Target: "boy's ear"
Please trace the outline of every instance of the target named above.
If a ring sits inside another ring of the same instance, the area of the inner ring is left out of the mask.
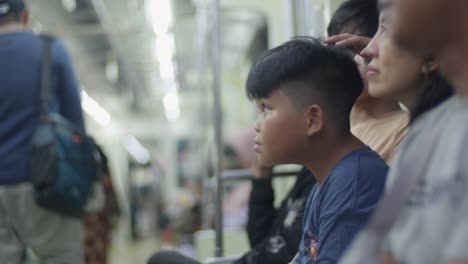
[[[305,113],[306,117],[307,127],[307,136],[312,136],[321,131],[324,125],[324,120],[322,108],[319,106],[314,104],[308,107],[307,108]]]

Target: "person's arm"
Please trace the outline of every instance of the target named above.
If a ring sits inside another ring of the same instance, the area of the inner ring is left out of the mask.
[[[468,239],[468,226],[467,222],[468,216],[468,194],[464,194],[461,203],[462,204],[458,209],[458,214],[454,215],[457,219],[457,223],[451,227],[451,234],[448,241],[444,244],[443,255],[443,259],[445,263],[450,264],[461,264],[468,263],[468,253],[467,249]]]
[[[305,198],[299,208],[299,210],[292,209],[287,213],[283,215],[282,210],[280,210],[281,219],[275,219],[274,225],[282,225],[278,228],[279,232],[267,235],[263,240],[254,247],[237,262],[234,264],[280,264],[289,263],[297,253],[301,243],[303,229],[302,222],[304,216]],[[295,219],[291,222],[288,222],[292,219]]]
[[[442,245],[443,249],[442,253],[444,264],[468,264],[468,253],[467,249],[468,239],[468,194],[466,190],[468,186],[467,178],[468,172],[468,163],[464,162],[468,154],[468,139],[466,139],[461,143],[463,147],[458,155],[458,167],[455,171],[457,172],[456,183],[459,187],[452,195],[453,214],[450,217],[457,220],[451,226],[451,233],[448,237],[448,241]]]
[[[256,176],[252,181],[252,189],[249,200],[249,211],[248,216],[247,231],[251,247],[253,248],[265,239],[271,231],[271,227],[277,214],[277,210],[274,206],[274,193],[272,185],[272,179],[273,169],[270,167],[258,167],[256,170]]]
[[[276,217],[273,221],[272,226],[269,231],[269,234],[240,260],[235,264],[280,264],[289,263],[297,253],[301,245],[303,229],[303,221],[306,210],[306,204],[311,189],[314,185],[315,181],[307,170],[302,170],[296,177],[296,182],[283,202]]]
[[[270,236],[260,243],[254,248],[233,264],[280,264],[289,263],[293,258],[297,252],[297,249],[292,251],[289,249],[284,237],[277,235],[279,236]]]
[[[53,50],[57,57],[56,69],[58,78],[58,92],[60,108],[60,113],[74,124],[83,130],[85,129],[83,113],[81,108],[80,91],[81,91],[79,82],[76,76],[71,59],[63,43],[58,39],[54,41],[53,48],[55,49]]]

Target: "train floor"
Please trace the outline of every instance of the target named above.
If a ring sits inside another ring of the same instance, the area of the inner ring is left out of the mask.
[[[151,255],[159,249],[159,242],[155,239],[147,239],[136,242],[114,243],[110,250],[109,255],[109,259],[108,264],[144,264],[148,260]]]

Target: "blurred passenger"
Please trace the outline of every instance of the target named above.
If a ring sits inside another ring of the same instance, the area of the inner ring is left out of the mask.
[[[0,0],[0,142],[0,210],[0,263],[21,263],[25,247],[31,248],[43,263],[63,263],[84,264],[83,235],[81,219],[68,218],[53,212],[47,211],[36,205],[29,167],[30,157],[30,141],[34,130],[39,121],[40,109],[40,71],[42,51],[42,40],[27,29],[29,13],[23,0]],[[51,92],[50,111],[59,112],[83,130],[84,124],[79,95],[79,86],[68,54],[62,42],[56,40],[52,47],[52,61],[53,65],[50,90]]]
[[[299,256],[295,263],[307,263],[336,262],[354,237],[366,223],[382,193],[388,168],[384,160],[375,152],[354,136],[350,130],[349,114],[356,100],[363,90],[363,83],[356,65],[345,49],[332,46],[327,47],[314,38],[296,38],[267,52],[259,59],[250,72],[247,84],[247,93],[250,98],[255,100],[260,111],[255,127],[257,132],[255,148],[259,162],[265,165],[288,164],[301,164],[314,174],[318,184],[314,186],[307,202],[303,224],[303,237],[299,247]]]
[[[247,182],[235,182],[232,185],[227,183],[224,187],[223,212],[223,226],[226,228],[234,228],[239,229],[244,228],[247,222],[248,202],[248,195],[251,189],[251,185]],[[224,170],[234,170],[251,168],[250,163],[242,164],[242,152],[248,144],[250,147],[250,152],[254,153],[251,147],[254,137],[254,133],[250,133],[239,137],[234,137],[229,144],[224,145],[224,151],[223,166]],[[233,145],[233,141],[238,144]]]
[[[327,31],[329,37],[325,41],[330,44],[334,44],[348,48],[354,55],[359,54],[362,50],[369,42],[376,32],[378,27],[378,19],[379,15],[377,5],[378,0],[349,0],[342,3],[334,14],[328,26]]]
[[[456,95],[419,117],[411,128],[407,139],[404,143],[391,174],[389,190],[371,223],[359,237],[350,249],[342,263],[376,263],[378,258],[383,263],[420,263],[431,264],[436,263],[451,264],[468,263],[468,255],[466,248],[468,237],[466,222],[468,215],[468,167],[466,162],[468,139],[468,110],[466,72],[467,67],[466,28],[468,3],[464,1],[394,1],[400,4],[397,10],[394,2],[382,1],[382,33],[369,48],[372,55],[380,57],[380,68],[372,72],[376,82],[391,83],[392,86],[376,86],[376,92],[386,96],[400,95],[409,98],[422,89],[404,89],[393,79],[383,78],[382,70],[391,64],[395,67],[425,63],[424,72],[434,70],[438,65],[428,58],[436,58],[441,72],[454,83]],[[402,70],[406,82],[416,84],[415,69]],[[432,94],[441,94],[448,86],[436,82]],[[393,59],[404,56],[407,58],[413,56],[413,63],[403,58],[403,62],[397,62]],[[402,198],[402,189],[407,189],[407,195]],[[402,200],[400,207],[394,206],[397,200]],[[407,100],[416,107],[416,101]],[[408,71],[413,73],[413,77],[409,78]],[[414,167],[422,168],[416,173]],[[411,21],[404,16],[411,15]],[[388,200],[394,203],[383,203]]]
[[[87,215],[84,219],[85,231],[85,256],[86,264],[107,264],[108,254],[110,248],[112,231],[116,226],[120,211],[116,195],[113,186],[107,158],[101,148],[98,148],[100,154],[102,167],[102,173],[99,184],[102,189],[104,198],[102,206],[96,211]]]
[[[350,117],[351,121],[351,130],[355,136],[361,140],[382,156],[387,163],[391,161],[407,131],[408,121],[408,114],[401,109],[397,101],[383,99],[368,94],[366,71],[367,63],[363,62],[361,57],[357,56],[365,88],[353,107]],[[335,13],[328,27],[328,35],[331,37],[326,40],[327,42],[346,47],[357,55],[369,42],[376,32],[378,25],[378,19],[377,0],[350,0],[343,3]]]
[[[171,239],[165,241],[164,247],[175,251],[164,251],[161,256],[166,261],[167,257],[174,261],[168,263],[178,263],[183,259],[195,256],[195,251],[193,245],[193,234],[201,229],[203,199],[201,183],[197,180],[187,179],[183,190],[169,204],[167,212],[170,218],[168,228],[165,233],[171,235],[166,237]],[[247,220],[247,209],[248,194],[250,190],[250,183],[237,183],[234,185],[226,185],[223,202],[223,213],[224,217],[223,222],[224,227],[234,228],[239,227],[244,227]],[[254,153],[251,147],[255,134],[244,132],[235,136],[227,143],[223,147],[223,170],[244,169],[251,164],[248,159],[250,153],[244,148],[248,143],[250,147],[250,152]],[[150,263],[167,263],[158,261],[160,254],[157,252]],[[209,215],[208,220],[214,221]]]

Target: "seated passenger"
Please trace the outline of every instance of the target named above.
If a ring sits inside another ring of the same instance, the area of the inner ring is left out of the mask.
[[[412,122],[408,136],[395,160],[394,168],[389,175],[389,195],[402,196],[397,184],[395,193],[391,191],[398,178],[415,178],[408,194],[399,208],[395,206],[378,208],[386,212],[385,222],[392,217],[396,219],[388,224],[383,224],[379,221],[364,230],[358,237],[340,263],[355,264],[378,263],[378,258],[384,263],[446,263],[444,258],[453,258],[455,255],[444,255],[452,250],[451,254],[466,254],[464,243],[446,243],[454,233],[458,233],[461,238],[463,228],[458,230],[452,228],[458,222],[464,224],[466,213],[466,200],[465,196],[467,171],[466,164],[456,164],[457,160],[462,159],[467,155],[456,156],[460,153],[466,153],[466,147],[460,144],[466,131],[458,131],[459,125],[467,123],[466,105],[456,97],[446,100],[453,92],[451,86],[439,73],[438,66],[432,58],[414,54],[398,46],[389,33],[392,17],[391,9],[386,6],[381,14],[379,31],[362,54],[370,62],[369,81],[369,92],[374,96],[403,102],[410,109]],[[375,225],[387,226],[386,230],[379,230],[378,234],[389,234],[376,236]],[[431,151],[423,150],[423,146],[431,146]],[[415,173],[414,167],[420,167],[419,173]],[[422,158],[428,152],[429,156]],[[427,113],[423,113],[434,108]]]
[[[369,94],[373,97],[382,100],[392,101],[401,103],[409,110],[411,124],[425,112],[435,107],[453,95],[453,91],[452,87],[446,79],[442,77],[439,71],[439,65],[432,58],[415,55],[397,46],[387,33],[388,23],[388,12],[382,12],[379,19],[379,27],[378,32],[359,56],[363,57],[367,64],[369,65],[367,74]]]
[[[358,57],[361,74],[365,84],[362,94],[357,100],[351,112],[350,118],[351,122],[351,130],[354,135],[368,145],[379,154],[389,165],[407,131],[408,121],[408,114],[402,110],[397,101],[386,100],[370,95],[367,86],[367,64]],[[358,55],[369,42],[376,32],[378,25],[378,19],[377,0],[350,0],[343,3],[335,13],[330,22],[327,31],[330,38],[326,39],[327,43],[340,45],[346,47]]]
[[[302,222],[305,204],[311,188],[315,182],[313,175],[305,168],[297,175],[294,185],[278,209],[274,207],[274,194],[272,183],[273,166],[262,166],[257,163],[256,170],[256,176],[252,183],[253,188],[250,197],[249,208],[249,220],[247,229],[252,249],[235,264],[281,264],[288,263],[296,253],[302,236]],[[397,102],[378,99],[369,96],[367,90],[364,90],[352,109],[351,116],[351,131],[361,140],[372,148],[389,162],[405,134],[408,120],[407,113],[401,110]],[[365,0],[361,1],[351,0],[342,4],[334,14],[328,28],[329,35],[344,34],[344,33],[360,35],[370,39],[377,32],[378,22],[377,0]]]
[[[380,156],[354,136],[350,130],[349,114],[363,87],[362,79],[355,63],[348,52],[339,47],[331,46],[327,47],[314,38],[296,38],[267,52],[259,59],[250,72],[247,84],[247,93],[250,99],[255,100],[260,111],[255,127],[257,132],[255,148],[259,162],[264,165],[291,164],[299,164],[304,166],[315,175],[318,184],[314,186],[308,200],[303,221],[303,238],[300,245],[297,263],[335,263],[354,237],[366,223],[383,191],[388,166]]]

